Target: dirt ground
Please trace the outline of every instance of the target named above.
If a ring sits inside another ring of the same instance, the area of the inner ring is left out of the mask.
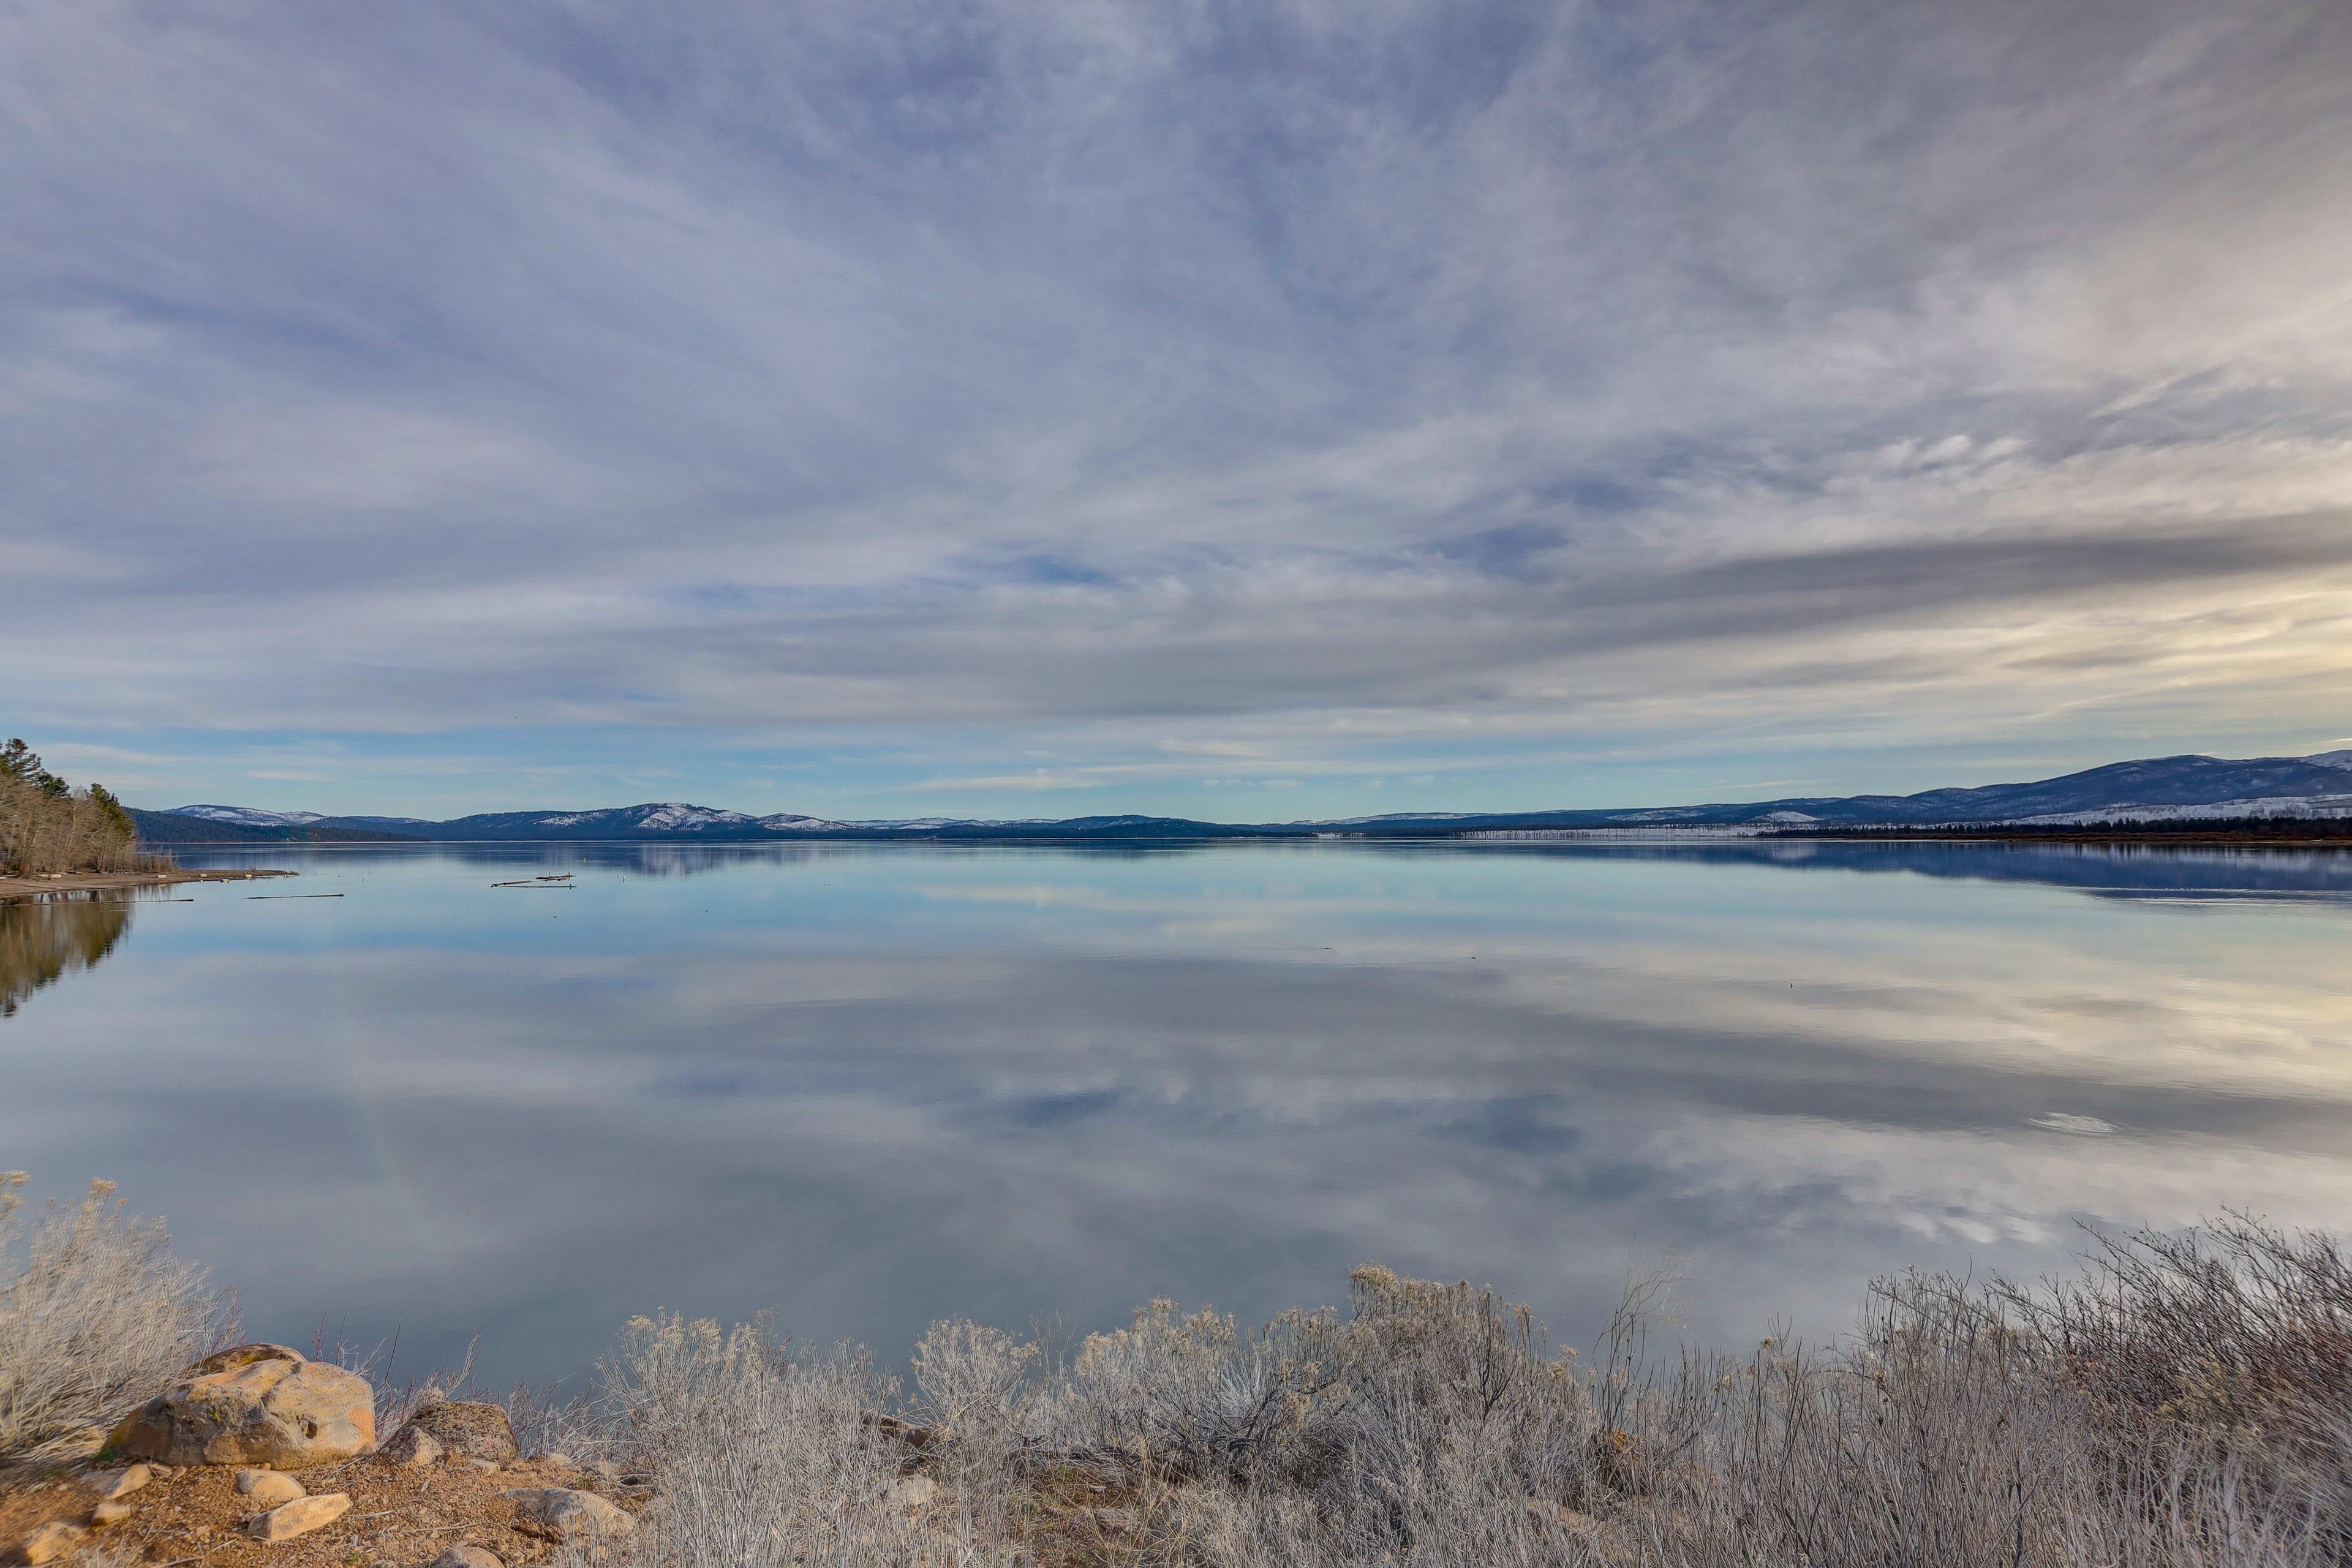
[[[235,1468],[210,1467],[186,1468],[126,1496],[131,1513],[112,1525],[92,1528],[76,1556],[105,1551],[122,1563],[241,1568],[266,1563],[275,1568],[358,1568],[427,1564],[454,1543],[479,1546],[509,1563],[541,1561],[554,1552],[553,1542],[517,1531],[515,1506],[500,1494],[507,1489],[561,1487],[594,1491],[633,1513],[643,1507],[644,1489],[607,1484],[593,1473],[536,1460],[515,1460],[486,1472],[460,1460],[401,1469],[381,1457],[370,1457],[290,1473],[312,1495],[348,1493],[352,1506],[340,1519],[304,1536],[282,1543],[264,1543],[245,1533],[244,1520],[257,1510],[234,1489]],[[0,1563],[23,1563],[22,1541],[51,1520],[88,1526],[99,1493],[82,1476],[60,1470],[0,1479]]]
[[[176,869],[124,872],[47,874],[26,878],[0,877],[0,900],[44,898],[58,894],[174,885],[183,883],[230,881],[296,876],[296,871],[269,869],[229,869],[196,870]]]

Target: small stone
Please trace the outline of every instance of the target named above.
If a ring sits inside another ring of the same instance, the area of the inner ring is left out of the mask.
[[[381,1449],[381,1454],[397,1467],[413,1468],[435,1463],[445,1455],[444,1445],[428,1432],[412,1423],[403,1426]]]
[[[635,1528],[635,1520],[609,1501],[592,1493],[564,1489],[515,1489],[505,1492],[530,1529],[566,1542],[608,1538],[629,1534]]]
[[[932,1501],[938,1490],[936,1480],[925,1476],[913,1476],[901,1479],[889,1488],[887,1500],[893,1504],[908,1507],[921,1507]]]
[[[434,1563],[431,1568],[505,1568],[500,1558],[487,1550],[475,1546],[460,1544],[445,1550]]]
[[[253,1518],[247,1524],[248,1532],[257,1540],[275,1542],[292,1539],[331,1523],[349,1510],[352,1500],[347,1493],[301,1497]]]
[[[100,1526],[110,1525],[131,1516],[134,1510],[132,1505],[128,1502],[120,1500],[106,1500],[99,1503],[92,1510],[91,1519],[93,1524]]]
[[[80,1527],[60,1521],[43,1525],[25,1539],[19,1549],[23,1561],[33,1568],[51,1561],[72,1549],[87,1537],[88,1531]]]
[[[119,1472],[99,1472],[84,1478],[83,1484],[96,1489],[101,1500],[110,1501],[121,1499],[142,1489],[158,1477],[155,1468],[139,1463]]]
[[[237,1472],[235,1482],[237,1492],[250,1499],[257,1508],[270,1509],[305,1496],[306,1489],[289,1475],[270,1469],[248,1468]]]

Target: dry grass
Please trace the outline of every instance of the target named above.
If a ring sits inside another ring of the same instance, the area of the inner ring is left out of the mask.
[[[201,1269],[174,1258],[161,1223],[128,1218],[108,1183],[94,1182],[85,1201],[68,1209],[52,1205],[26,1236],[19,1191],[27,1178],[23,1173],[0,1173],[0,1462],[91,1448],[91,1430],[105,1427],[212,1347],[226,1325],[222,1300],[205,1289]]]
[[[1069,1354],[968,1321],[936,1324],[915,1349],[911,1394],[850,1346],[820,1352],[777,1340],[764,1328],[660,1318],[634,1321],[593,1394],[566,1402],[524,1389],[506,1401],[526,1448],[616,1461],[615,1495],[644,1511],[617,1558],[644,1568],[916,1568],[919,1564],[1226,1568],[2318,1568],[2352,1560],[2352,1273],[2334,1241],[2231,1218],[2201,1233],[2099,1241],[2080,1277],[2032,1288],[1916,1274],[1879,1283],[1850,1337],[1814,1348],[1769,1340],[1740,1358],[1687,1350],[1651,1365],[1658,1281],[1637,1281],[1591,1359],[1552,1351],[1532,1313],[1483,1289],[1358,1270],[1344,1310],[1289,1311],[1259,1330],[1158,1301]],[[209,1299],[102,1194],[46,1223],[5,1313],[16,1445],[54,1439],[140,1396],[198,1347]],[[141,1349],[103,1365],[82,1352],[118,1338]],[[79,1337],[14,1325],[79,1321]],[[138,1339],[118,1306],[143,1301]],[[37,1386],[21,1368],[71,1367]]]
[[[1347,1311],[1291,1311],[1259,1331],[1158,1301],[1055,1366],[1038,1345],[966,1322],[936,1325],[916,1352],[918,1426],[874,1418],[892,1392],[852,1352],[799,1361],[710,1324],[638,1324],[630,1357],[634,1423],[666,1498],[639,1552],[646,1563],[916,1562],[1422,1568],[1605,1564],[1687,1568],[1803,1564],[1811,1568],[2310,1568],[2352,1561],[2347,1341],[2352,1277],[2332,1241],[2232,1220],[2200,1234],[2101,1243],[2084,1278],[2035,1289],[1914,1275],[1876,1286],[1853,1336],[1819,1348],[1768,1341],[1744,1359],[1686,1351],[1662,1367],[1644,1363],[1657,1282],[1637,1282],[1591,1363],[1550,1352],[1533,1315],[1486,1290],[1359,1269]],[[940,1502],[916,1513],[881,1500],[902,1468],[941,1482]]]

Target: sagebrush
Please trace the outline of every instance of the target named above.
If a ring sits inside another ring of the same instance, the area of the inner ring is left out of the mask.
[[[105,1182],[95,1182],[80,1205],[51,1207],[27,1230],[22,1203],[25,1173],[0,1173],[0,1461],[88,1451],[102,1431],[215,1346],[228,1324],[224,1300],[207,1289],[201,1269],[174,1257],[161,1222],[131,1218]]]

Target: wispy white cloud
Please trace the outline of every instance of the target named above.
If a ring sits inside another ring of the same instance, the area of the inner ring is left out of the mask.
[[[551,734],[660,735],[704,778],[741,745],[821,765],[787,784],[985,795],[1197,777],[1150,764],[1228,757],[1267,777],[1463,776],[1553,752],[1742,750],[1817,774],[1825,748],[2048,747],[2057,732],[2167,750],[2285,745],[2352,712],[2341,639],[2352,617],[2352,299],[2339,260],[2352,242],[2352,17],[2294,5],[1824,5],[1744,17],[1697,5],[1402,5],[1372,12],[815,5],[766,16],[692,3],[653,13],[425,4],[350,16],[266,5],[237,21],[101,4],[22,7],[1,23],[0,414],[13,479],[0,503],[1,647],[23,726],[147,752],[299,735],[374,737],[353,762],[497,750],[557,773],[573,764]]]

